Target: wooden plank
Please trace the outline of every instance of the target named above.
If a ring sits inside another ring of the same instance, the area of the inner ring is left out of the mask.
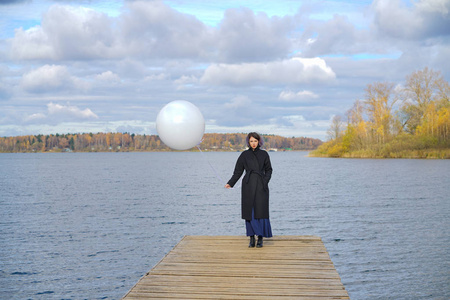
[[[291,299],[349,299],[348,294],[341,282],[338,274],[320,238],[315,236],[277,236],[270,239],[265,239],[263,248],[248,248],[248,241],[246,237],[228,236],[185,236],[157,265],[144,276],[137,283],[123,298],[127,300],[140,299]]]

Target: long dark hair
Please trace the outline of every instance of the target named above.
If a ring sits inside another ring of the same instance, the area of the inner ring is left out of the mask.
[[[252,137],[258,140],[259,144],[258,142],[258,147],[259,147],[263,146],[264,142],[260,135],[258,133],[254,132],[251,132],[247,135],[246,140],[247,146],[250,147],[249,140]]]

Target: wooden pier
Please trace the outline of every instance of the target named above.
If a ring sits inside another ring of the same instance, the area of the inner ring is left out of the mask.
[[[139,281],[123,298],[127,300],[138,299],[292,299],[311,299],[315,300],[330,299],[350,299],[345,289],[320,237],[310,236],[278,236],[268,239],[264,239],[264,248],[248,248],[248,238],[235,236],[185,236],[157,265],[144,276]]]

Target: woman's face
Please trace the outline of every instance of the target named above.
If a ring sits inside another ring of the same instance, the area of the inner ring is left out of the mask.
[[[252,137],[250,137],[249,142],[250,146],[252,149],[256,149],[257,145],[258,147],[259,142],[256,138]]]

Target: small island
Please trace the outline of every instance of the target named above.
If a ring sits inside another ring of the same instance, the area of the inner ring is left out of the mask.
[[[328,133],[329,141],[325,142],[314,151],[310,152],[310,156],[319,157],[374,158],[431,158],[450,159],[450,84],[445,81],[441,73],[426,68],[407,76],[405,85],[383,82],[379,82],[366,85],[364,100],[357,100],[351,109],[346,112],[345,119],[341,116],[334,116]]]

